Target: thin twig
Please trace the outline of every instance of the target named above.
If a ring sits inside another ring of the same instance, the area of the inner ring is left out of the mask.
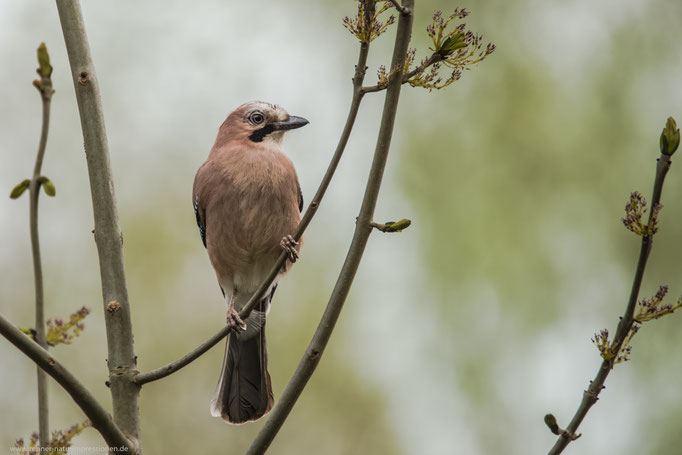
[[[165,377],[179,370],[198,358],[222,340],[230,332],[230,326],[226,325],[208,340],[181,358],[167,365],[145,373],[139,373],[134,379],[136,383],[140,386],[145,384]]]
[[[110,415],[99,403],[93,395],[61,364],[44,349],[7,320],[4,316],[0,315],[0,333],[32,360],[43,370],[58,382],[92,422],[94,428],[98,430],[106,442],[112,447],[134,447],[119,427],[115,424]]]
[[[353,90],[351,103],[346,122],[335,151],[328,167],[315,195],[305,212],[293,236],[298,241],[315,215],[337,168],[343,154],[355,122],[359,108],[364,94],[361,89],[366,71],[366,64],[369,47],[369,43],[361,43],[355,74],[353,78]],[[185,366],[198,358],[216,344],[229,333],[228,327],[224,327],[201,345],[181,358],[167,365],[145,373],[138,374],[135,378],[135,382],[140,385],[157,380],[169,375]],[[240,318],[246,319],[256,304],[262,297],[280,272],[287,256],[283,251],[265,280],[240,312]]]
[[[332,333],[351,287],[372,229],[371,223],[376,205],[391,142],[402,82],[400,77],[393,77],[388,86],[374,156],[353,238],[343,266],[317,329],[294,374],[261,430],[246,453],[251,455],[263,454],[268,448],[286,419],[316,368]],[[398,22],[392,62],[392,67],[402,67],[405,61],[413,23],[413,15],[401,15]],[[413,12],[414,0],[403,0],[402,5]]]
[[[612,358],[603,361],[596,376],[584,393],[578,409],[564,432],[560,435],[555,444],[547,455],[559,455],[577,435],[578,428],[593,405],[597,402],[599,394],[604,387],[605,380],[613,368],[616,359],[616,355]],[[634,322],[634,313],[645,269],[653,241],[653,234],[642,236],[640,252],[629,300],[625,312],[618,325],[611,350],[614,354],[619,352],[626,337],[630,331]],[[654,212],[653,208],[659,204],[665,177],[671,165],[670,155],[663,154],[657,159],[656,175],[654,185],[649,222]]]
[[[369,48],[369,43],[361,43],[358,60],[353,79],[353,91],[350,109],[345,125],[333,156],[317,191],[306,211],[293,236],[298,241],[315,215],[337,168],[345,149],[356,119],[360,104],[363,98],[362,84],[366,73],[366,65]],[[258,290],[246,304],[240,313],[242,319],[246,318],[265,293],[280,271],[287,257],[286,253],[282,252],[277,262],[271,271],[267,279],[263,282]]]
[[[407,73],[403,74],[402,79],[402,84],[406,83],[413,77],[418,73],[422,72],[430,66],[443,60],[443,57],[437,53],[433,53],[431,57],[415,68]],[[367,86],[362,88],[362,93],[369,93],[374,92],[381,91],[387,88],[387,85],[383,84],[379,84],[372,86]]]
[[[38,225],[38,202],[41,184],[40,178],[43,160],[46,148],[49,127],[51,99],[54,92],[51,77],[52,68],[49,64],[49,57],[45,57],[46,61],[41,63],[41,49],[45,49],[43,43],[39,49],[39,65],[38,72],[41,81],[34,81],[34,85],[38,88],[42,102],[42,124],[39,144],[33,173],[29,188],[30,219],[29,224],[34,274],[35,296],[35,340],[43,349],[48,350],[45,328],[43,278]],[[50,439],[49,424],[47,379],[45,371],[37,366],[37,377],[39,436],[40,447],[47,447]],[[47,49],[43,55],[47,56]]]
[[[122,238],[118,220],[105,127],[98,84],[93,61],[91,56],[80,5],[77,0],[57,0],[57,6],[70,64],[79,110],[89,173],[95,226],[95,240],[98,250],[107,338],[109,377],[113,406],[114,420],[120,429],[136,441],[139,436],[139,413],[138,408],[139,388],[132,379],[136,372],[136,358],[133,347],[133,334],[123,261]]]

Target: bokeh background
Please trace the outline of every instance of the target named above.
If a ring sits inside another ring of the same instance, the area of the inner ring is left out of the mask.
[[[413,45],[425,56],[429,44],[425,29],[435,9],[470,8],[469,26],[499,46],[495,53],[443,92],[404,87],[391,155],[377,211],[377,221],[409,217],[414,226],[398,235],[374,233],[342,317],[318,370],[272,446],[271,453],[472,454],[522,454],[547,452],[556,439],[543,424],[544,413],[553,412],[565,426],[601,360],[589,338],[605,326],[613,331],[629,292],[640,241],[619,222],[629,193],[638,189],[650,198],[660,131],[670,114],[682,121],[682,3],[665,0],[505,0],[448,2],[418,0]],[[311,199],[333,150],[346,115],[358,45],[340,21],[356,11],[353,1],[119,2],[84,2],[83,8],[102,93],[121,221],[139,367],[143,372],[176,359],[219,329],[224,320],[224,305],[196,228],[190,198],[193,175],[207,154],[221,120],[238,104],[255,99],[275,102],[312,122],[288,137],[288,151],[297,166],[306,200]],[[0,4],[0,191],[4,194],[32,172],[40,125],[40,100],[33,86],[36,46],[45,40],[53,60],[55,93],[44,173],[57,184],[56,198],[40,197],[40,222],[48,316],[65,317],[84,304],[92,310],[80,339],[52,351],[108,406],[106,349],[89,188],[76,103],[56,10],[53,2],[6,0]],[[276,397],[281,394],[315,328],[347,250],[373,150],[383,94],[367,95],[346,153],[324,203],[308,231],[303,258],[281,284],[268,323],[270,366]],[[681,443],[682,316],[676,315],[646,324],[635,340],[631,361],[617,367],[569,453],[680,454]],[[234,427],[209,416],[208,407],[223,356],[222,344],[176,375],[144,387],[141,398],[142,440],[146,453],[242,453],[263,423]],[[28,225],[28,204],[26,196],[18,201],[0,197],[0,312],[22,327],[33,324],[33,287]],[[35,367],[4,339],[0,343],[0,453],[36,429]],[[663,194],[664,209],[641,296],[653,295],[659,284],[670,284],[672,302],[682,293],[682,172],[675,158]],[[65,428],[85,418],[67,395],[51,380],[51,428]],[[373,82],[376,67],[389,62],[393,30],[373,43],[367,82]],[[82,446],[103,445],[95,430],[86,430],[75,442]]]

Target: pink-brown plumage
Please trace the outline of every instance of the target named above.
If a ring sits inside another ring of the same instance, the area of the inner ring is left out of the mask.
[[[220,128],[214,145],[206,161],[197,172],[194,183],[193,200],[200,230],[212,265],[228,303],[228,313],[240,310],[265,278],[282,251],[280,243],[284,237],[293,234],[300,220],[302,197],[299,183],[293,163],[282,151],[282,138],[287,130],[303,126],[307,121],[290,115],[277,106],[253,101],[241,106],[229,115]],[[277,282],[246,321],[246,331],[229,334],[222,373],[212,405],[212,413],[232,423],[240,423],[259,418],[272,407],[272,395],[266,360],[264,328],[266,314]],[[288,260],[279,275],[284,274],[292,264]],[[295,250],[300,252],[301,240]]]

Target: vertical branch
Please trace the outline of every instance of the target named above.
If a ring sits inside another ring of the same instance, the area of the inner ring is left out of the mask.
[[[38,226],[38,201],[41,183],[41,170],[46,147],[49,128],[51,99],[54,92],[51,79],[52,68],[49,62],[49,57],[44,42],[38,49],[39,67],[37,71],[40,76],[40,80],[35,80],[34,85],[39,90],[42,101],[42,125],[40,139],[33,174],[29,186],[29,193],[30,215],[29,224],[34,273],[35,297],[35,340],[43,348],[47,350],[45,327],[43,279]],[[49,426],[47,376],[44,370],[37,366],[37,377],[39,436],[40,447],[47,447],[49,440]]]
[[[113,405],[114,422],[135,442],[139,436],[139,387],[131,380],[136,372],[136,357],[134,353],[132,326],[123,262],[122,237],[118,221],[105,127],[98,84],[87,38],[80,6],[78,0],[57,0],[57,6],[71,68],[81,121],[90,181],[95,225],[95,240],[98,250],[108,347],[108,364]]]
[[[318,327],[293,376],[265,424],[248,450],[247,454],[261,454],[265,452],[280,429],[317,366],[341,312],[364,252],[372,228],[371,224],[382,180],[393,131],[401,86],[401,75],[396,72],[389,82],[373,160],[353,238],[347,256]],[[402,5],[409,14],[401,14],[397,29],[391,68],[402,68],[405,62],[408,45],[410,40],[413,20],[414,0],[403,0]]]

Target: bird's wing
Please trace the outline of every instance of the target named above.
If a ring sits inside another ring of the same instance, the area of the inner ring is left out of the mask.
[[[206,216],[205,211],[200,204],[199,197],[197,194],[194,201],[194,209],[196,220],[199,230],[202,242],[205,248],[206,246]]]

